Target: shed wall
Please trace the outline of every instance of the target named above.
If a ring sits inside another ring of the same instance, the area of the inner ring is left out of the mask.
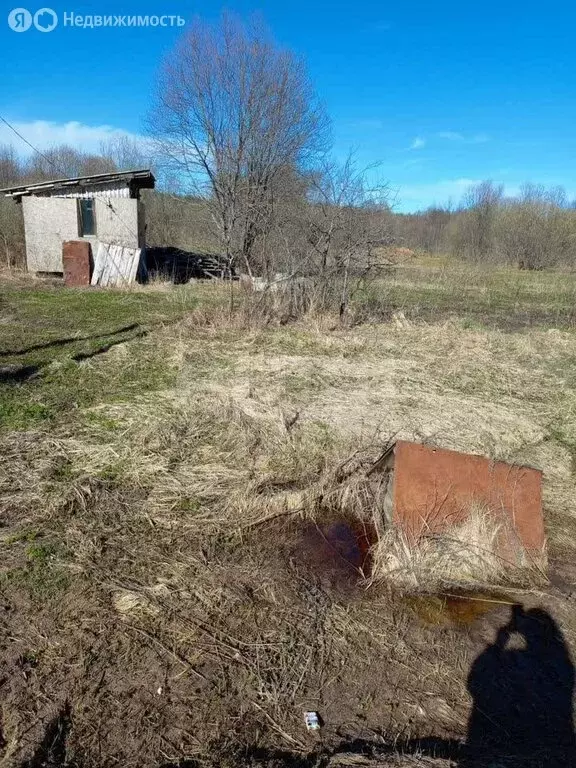
[[[95,198],[96,227],[96,239],[107,244],[116,245],[133,248],[139,247],[138,200],[129,198],[121,198],[107,199]]]
[[[76,199],[51,196],[26,196],[22,198],[26,241],[27,265],[29,271],[42,272],[63,272],[62,243],[68,240],[80,239]],[[137,199],[114,197],[109,199],[95,198],[96,236],[86,238],[91,244],[94,253],[99,241],[109,244],[135,248],[144,246],[144,232],[143,209]]]
[[[36,197],[22,197],[26,245],[27,266],[29,271],[40,272],[62,272],[62,243],[67,240],[78,239],[78,227],[77,204],[75,199]]]

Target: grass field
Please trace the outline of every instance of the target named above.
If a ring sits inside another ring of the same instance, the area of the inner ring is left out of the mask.
[[[509,620],[512,603],[546,610],[557,622],[569,649],[576,640],[574,553],[576,537],[576,275],[480,270],[460,265],[418,263],[356,291],[347,327],[322,314],[283,325],[258,323],[237,300],[237,314],[229,317],[227,288],[209,284],[116,291],[73,291],[21,278],[0,285],[0,575],[2,694],[0,765],[163,766],[190,765],[446,765],[461,761],[471,704],[468,675],[475,658]],[[322,559],[318,527],[337,520],[370,522],[374,510],[360,471],[396,436],[538,466],[544,471],[544,496],[550,577],[530,586],[472,585],[482,611],[462,610],[441,586],[426,590],[425,573],[410,592],[383,574],[353,574]],[[543,752],[521,762],[514,754],[500,755],[498,765],[553,765],[551,746],[543,733]],[[325,722],[319,737],[306,733],[303,711],[318,710]],[[536,706],[549,707],[550,690],[543,685]],[[497,765],[492,756],[477,755],[475,765]]]
[[[136,291],[131,293],[67,290],[55,287],[39,287],[35,281],[21,285],[8,283],[0,288],[0,350],[1,380],[6,384],[0,402],[0,428],[24,428],[43,421],[52,421],[60,414],[106,399],[112,399],[169,385],[173,371],[159,352],[155,352],[137,341],[143,339],[153,330],[177,321],[197,303],[190,292],[178,291],[149,293]],[[88,362],[119,346],[123,349],[129,341],[138,352],[110,379]],[[133,366],[140,367],[140,371],[133,370]],[[27,387],[17,386],[27,382]]]

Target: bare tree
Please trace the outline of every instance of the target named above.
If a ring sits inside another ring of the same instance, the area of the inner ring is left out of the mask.
[[[455,234],[454,248],[457,253],[473,260],[485,260],[495,255],[494,230],[497,213],[503,197],[503,185],[496,185],[491,181],[485,181],[469,188],[464,196],[462,205],[463,209],[459,217],[459,222]]]
[[[25,169],[25,177],[31,181],[38,181],[63,177],[68,177],[72,178],[82,176],[113,171],[117,169],[112,161],[99,155],[85,153],[68,145],[60,145],[49,148],[41,153],[33,154],[29,159]]]
[[[373,181],[375,167],[359,169],[352,154],[341,164],[326,156],[313,172],[294,178],[291,184],[289,174],[282,186],[283,193],[276,202],[270,235],[276,255],[275,263],[284,273],[268,279],[268,287],[275,293],[274,304],[279,305],[279,295],[288,296],[290,309],[285,312],[286,316],[296,317],[311,310],[337,310],[342,318],[346,312],[351,295],[370,277],[389,265],[387,248],[392,242],[393,218],[387,184]]]
[[[2,255],[2,260],[8,268],[23,261],[24,251],[24,233],[21,207],[15,205],[11,199],[0,196],[0,251]],[[23,174],[23,164],[12,146],[0,146],[0,188],[8,187],[19,182]]]
[[[541,269],[559,264],[574,265],[576,258],[576,218],[573,211],[569,208],[564,190],[560,188],[546,189],[540,185],[526,184],[521,190],[520,197],[503,201],[499,212],[496,230],[497,245],[500,258],[503,262],[515,264],[521,269]]]
[[[18,181],[22,175],[22,164],[14,149],[11,145],[0,145],[0,188],[6,187]]]
[[[128,136],[122,135],[107,140],[100,143],[100,149],[99,154],[119,171],[123,171],[147,168],[153,167],[152,156],[152,148],[143,141],[141,142]]]
[[[350,295],[352,278],[363,280],[384,264],[383,249],[393,241],[391,219],[390,192],[388,184],[371,180],[378,166],[358,168],[354,155],[351,151],[342,164],[327,159],[312,179],[307,221],[307,238],[321,276],[331,275],[340,278],[340,317],[346,311]]]
[[[351,151],[342,164],[326,158],[316,173],[312,174],[306,225],[308,241],[322,275],[330,268],[342,273],[346,264],[352,264],[361,269],[374,261],[374,250],[390,243],[390,197],[388,185],[380,182],[370,183],[369,179],[378,166],[359,168]]]
[[[311,87],[302,63],[289,52],[274,45],[263,28],[254,21],[247,26],[225,15],[215,27],[197,20],[166,61],[159,82],[157,103],[148,123],[159,155],[188,185],[189,191],[206,198],[228,266],[240,259],[248,272],[252,273],[252,262],[256,241],[268,230],[273,203],[274,182],[286,167],[304,168],[325,140],[326,121]]]

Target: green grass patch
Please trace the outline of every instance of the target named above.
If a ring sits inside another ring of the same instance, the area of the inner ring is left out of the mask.
[[[140,393],[166,387],[175,381],[176,370],[159,347],[149,342],[146,336],[149,331],[177,321],[199,301],[191,288],[186,287],[165,291],[130,292],[77,290],[51,287],[31,288],[0,287],[0,430],[21,430],[52,422],[63,412],[69,413],[98,403],[132,398]]]
[[[124,292],[116,291],[67,289],[62,287],[20,288],[5,286],[0,288],[0,353],[2,365],[43,366],[55,360],[93,354],[110,346],[132,339],[158,325],[176,321],[197,305],[198,301],[192,289],[187,287],[175,288],[171,291]]]
[[[448,267],[439,268],[414,266],[397,268],[395,274],[389,278],[370,282],[358,289],[353,297],[352,305],[362,316],[385,317],[396,311],[403,311],[409,319],[432,322],[450,317],[460,317],[468,328],[493,327],[508,331],[521,330],[532,327],[572,328],[576,326],[576,274],[545,272],[525,272],[509,269],[494,269],[487,266],[482,268],[460,264],[453,264]]]
[[[130,343],[130,349],[124,354],[113,353],[85,362],[76,362],[70,359],[56,362],[32,379],[18,385],[3,385],[0,389],[0,430],[22,430],[54,421],[64,413],[70,416],[82,409],[99,403],[130,400],[145,392],[166,388],[174,384],[178,373],[176,366],[166,359],[160,345],[146,339]]]
[[[26,590],[32,599],[40,603],[52,599],[58,599],[70,584],[70,575],[64,567],[62,562],[66,554],[64,549],[59,544],[52,542],[44,542],[36,535],[30,540],[27,536],[19,541],[29,542],[25,552],[25,564],[3,572],[0,577],[0,585],[9,586]],[[14,544],[15,540],[10,543]]]

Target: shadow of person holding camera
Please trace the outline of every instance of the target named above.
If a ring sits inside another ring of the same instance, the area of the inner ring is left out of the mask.
[[[576,766],[576,745],[573,720],[574,669],[567,646],[558,625],[547,612],[541,609],[524,610],[521,606],[514,606],[510,621],[499,629],[495,642],[477,657],[471,668],[468,678],[468,689],[473,699],[473,706],[469,721],[467,738],[461,766],[498,765],[545,766],[549,768]]]

